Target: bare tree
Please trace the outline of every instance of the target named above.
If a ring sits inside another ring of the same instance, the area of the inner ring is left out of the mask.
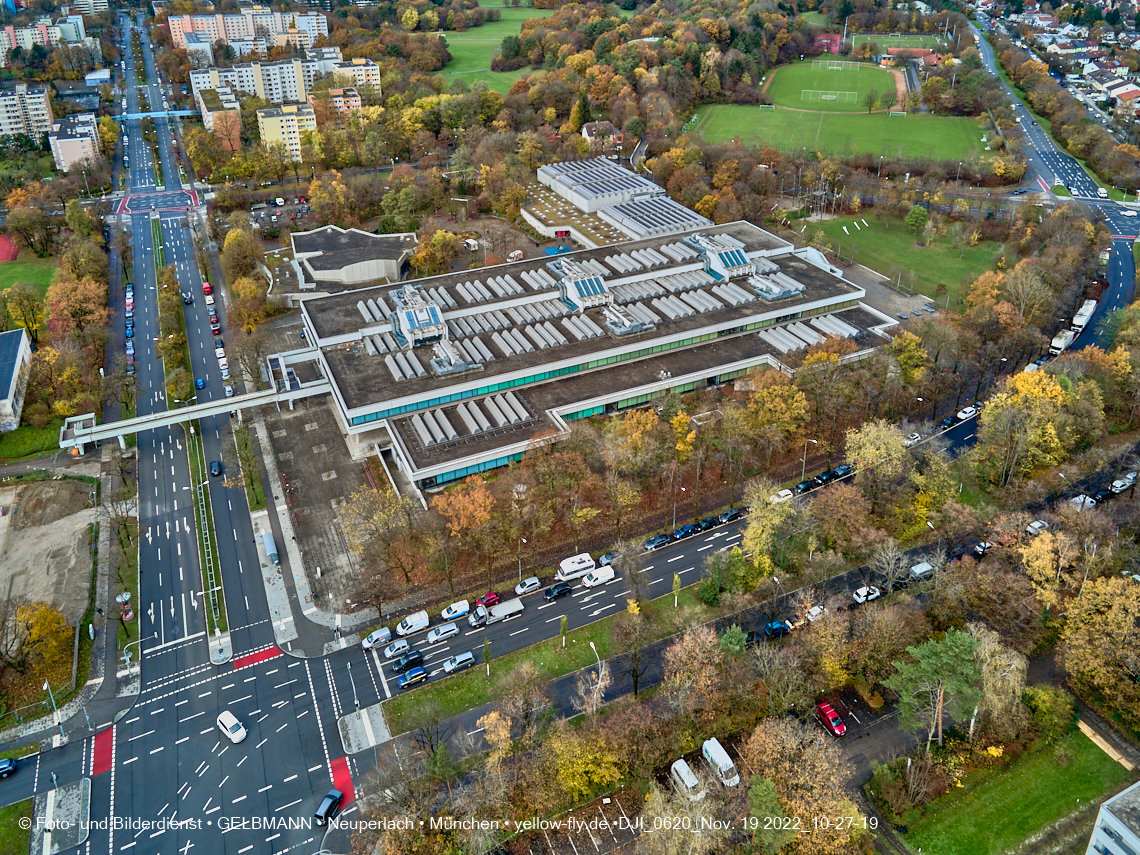
[[[888,591],[903,577],[907,570],[907,559],[897,542],[892,538],[880,545],[873,553],[867,566],[871,577],[865,580],[869,583],[876,573],[886,580]]]
[[[640,681],[655,659],[646,646],[652,639],[651,620],[643,614],[626,611],[616,617],[611,627],[611,636],[621,656],[619,660],[619,673],[629,676],[635,697],[638,695]]]
[[[601,706],[605,692],[612,682],[608,660],[602,660],[600,667],[585,669],[579,672],[575,680],[573,693],[571,701],[574,708],[588,715],[594,715]]]

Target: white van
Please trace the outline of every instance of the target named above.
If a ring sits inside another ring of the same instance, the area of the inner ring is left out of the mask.
[[[727,787],[736,787],[740,781],[739,775],[727,752],[715,737],[704,742],[702,746],[702,756],[714,775],[721,784]]]
[[[590,588],[602,585],[612,581],[615,577],[615,572],[613,566],[606,566],[596,568],[587,574],[583,580],[583,587]]]
[[[596,565],[592,556],[588,553],[584,553],[562,560],[556,575],[556,581],[566,581],[584,576],[594,570]]]
[[[407,617],[398,624],[396,628],[396,634],[400,636],[407,636],[424,630],[428,628],[430,621],[429,614],[425,611],[420,611]]]
[[[1106,189],[1101,187],[1097,189],[1097,194],[1099,198],[1108,198],[1108,193]]]
[[[911,581],[918,581],[930,577],[934,571],[933,565],[928,562],[922,562],[911,567],[909,573]]]
[[[678,792],[683,794],[691,801],[701,801],[706,795],[706,791],[701,787],[700,783],[692,769],[683,758],[677,760],[671,765],[670,776],[673,783]]]
[[[477,241],[473,239],[468,238],[463,241],[465,249],[471,252],[474,252],[478,250],[479,246]]]

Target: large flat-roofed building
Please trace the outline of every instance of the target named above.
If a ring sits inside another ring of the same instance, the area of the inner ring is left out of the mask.
[[[318,129],[313,108],[307,104],[285,104],[279,107],[257,110],[256,113],[261,141],[266,145],[282,143],[294,161],[301,161],[301,139],[304,132]]]
[[[240,103],[232,91],[227,87],[197,90],[195,94],[205,129],[214,133],[228,150],[235,151],[241,147],[240,133],[241,129]]]
[[[98,156],[98,125],[94,112],[68,115],[54,124],[48,139],[56,166],[61,172],[67,172],[77,164],[94,162]]]
[[[187,49],[187,34],[196,33],[201,41],[228,43],[261,38],[271,47],[291,44],[295,46],[308,47],[319,38],[328,35],[327,17],[319,12],[274,12],[267,8],[255,6],[234,14],[194,15],[173,15],[167,18],[174,48]]]
[[[1085,855],[1133,855],[1140,852],[1140,783],[1137,783],[1101,804]]]
[[[31,358],[31,350],[27,334],[23,328],[0,333],[0,430],[5,432],[15,430],[19,424],[23,407]]]
[[[301,305],[304,328],[322,376],[330,381],[333,406],[354,454],[367,455],[377,448],[421,491],[518,460],[535,441],[553,441],[566,434],[571,420],[639,405],[673,391],[682,392],[722,383],[765,366],[781,367],[780,355],[836,335],[880,343],[871,329],[892,321],[860,304],[865,293],[813,248],[796,249],[791,243],[744,221],[679,234],[463,272],[304,300]]]
[[[321,289],[331,286],[343,287],[385,280],[397,283],[406,272],[406,263],[416,249],[417,239],[414,233],[379,235],[355,229],[343,229],[334,225],[327,226],[304,232],[295,232],[290,235],[301,288]]]
[[[550,204],[539,201],[522,209],[524,219],[542,234],[552,237],[570,237],[585,247],[601,246],[601,242],[591,237],[605,230],[598,220],[617,230],[618,234],[634,240],[671,234],[712,225],[712,221],[669,198],[663,188],[644,177],[629,171],[604,158],[545,164],[537,170],[538,182],[569,203],[582,214],[559,215]]]

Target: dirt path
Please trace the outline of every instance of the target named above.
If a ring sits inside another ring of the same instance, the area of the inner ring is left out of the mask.
[[[895,82],[896,104],[890,109],[901,111],[905,109],[905,98],[907,94],[907,86],[904,72],[900,69],[892,69],[888,70],[893,77]]]

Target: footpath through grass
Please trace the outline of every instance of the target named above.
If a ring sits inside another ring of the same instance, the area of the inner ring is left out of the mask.
[[[811,112],[781,108],[763,109],[755,105],[705,105],[698,110],[699,119],[695,131],[709,142],[719,143],[738,138],[746,145],[769,146],[784,151],[808,151],[841,156],[866,153],[888,157],[923,157],[940,160],[965,160],[984,155],[983,131],[974,118],[923,115],[891,116],[885,112],[871,114]]]
[[[480,661],[473,668],[454,676],[435,680],[412,692],[396,696],[385,704],[385,717],[393,734],[404,733],[408,728],[408,718],[415,708],[430,702],[437,704],[444,718],[489,703],[501,695],[500,687],[505,677],[526,661],[534,665],[543,681],[548,681],[596,663],[594,652],[590,647],[591,640],[603,660],[615,654],[610,634],[615,616],[611,616],[567,632],[565,649],[560,635],[496,659],[492,643],[491,677],[487,677],[486,665],[481,661],[481,646],[472,650]],[[716,612],[697,599],[694,586],[680,591],[677,610],[673,606],[672,594],[642,604],[642,613],[652,619],[652,631],[646,643],[665,638],[688,626],[711,619]]]
[[[907,844],[912,850],[950,855],[989,855],[1003,852],[1050,823],[1064,816],[1083,804],[1120,788],[1131,776],[1124,768],[1110,758],[1081,733],[1074,733],[1061,742],[1068,750],[1069,762],[1059,762],[1052,746],[1045,746],[1016,760],[1010,767],[997,770],[982,780],[966,779],[963,789],[955,789],[935,802],[918,819],[908,820]]]
[[[901,272],[904,284],[909,284],[922,293],[933,297],[938,284],[944,285],[952,303],[960,302],[960,283],[965,276],[972,280],[991,267],[994,255],[1000,248],[999,243],[987,242],[975,247],[955,248],[949,235],[937,237],[926,246],[918,246],[916,237],[902,221],[880,216],[860,215],[839,217],[824,223],[808,223],[807,235],[818,229],[823,231],[834,249],[842,250],[842,254],[894,279]],[[865,220],[869,227],[863,226]]]

